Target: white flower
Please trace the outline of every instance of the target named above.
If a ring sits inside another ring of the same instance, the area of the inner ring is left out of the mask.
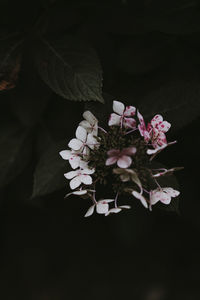
[[[86,189],[88,190],[84,189],[85,190],[81,189],[80,190],[76,190],[65,195],[65,199],[66,198],[71,195],[74,194],[72,195],[77,195],[81,196],[87,194],[89,192],[95,192],[95,190]]]
[[[121,205],[123,206],[114,207],[116,208],[112,208],[104,215],[107,216],[110,214],[114,213],[118,213],[122,210],[125,209],[129,209],[132,207],[128,205]]]
[[[166,205],[170,204],[171,200],[171,198],[176,197],[180,194],[180,192],[170,187],[166,187],[161,189],[160,188],[153,190],[150,193],[150,205],[154,205],[159,201]]]
[[[86,129],[86,130],[88,133],[92,133],[95,136],[97,136],[98,132],[98,121],[94,115],[89,111],[85,111],[83,114],[83,118],[86,120],[81,121],[79,125]]]
[[[148,204],[144,196],[142,195],[143,191],[142,190],[139,194],[137,191],[132,191],[132,195],[136,198],[139,199],[142,204],[145,208],[148,208]]]
[[[76,138],[71,139],[68,145],[71,149],[76,151],[80,151],[84,154],[87,155],[88,153],[88,147],[92,149],[94,149],[96,144],[97,144],[97,141],[90,132],[88,135],[86,129],[80,126],[78,126],[78,127],[75,134]]]
[[[111,114],[109,120],[108,125],[111,126],[115,125],[119,126],[123,126],[122,125],[126,128],[135,128],[136,126],[136,122],[134,118],[131,118],[135,115],[136,109],[136,108],[132,106],[129,106],[125,107],[125,105],[121,102],[117,101],[113,101],[113,109],[114,113]]]
[[[93,169],[86,168],[84,169],[80,169],[66,173],[64,175],[67,179],[71,179],[70,183],[70,187],[72,190],[80,186],[81,184],[82,183],[86,185],[91,185],[92,183],[92,177],[90,175],[94,173],[95,170]]]
[[[72,168],[75,169],[79,167],[80,165],[81,158],[80,155],[81,155],[80,152],[79,152],[72,150],[64,150],[60,152],[59,153],[60,155],[64,160],[68,160]]]
[[[91,206],[88,210],[85,215],[85,217],[87,217],[91,216],[94,212],[95,206],[96,208],[96,212],[99,214],[106,214],[109,210],[109,204],[107,204],[114,201],[114,199],[102,199],[104,200],[100,200]]]

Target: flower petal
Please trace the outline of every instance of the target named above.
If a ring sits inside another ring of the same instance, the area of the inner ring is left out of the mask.
[[[89,133],[87,137],[87,144],[89,148],[94,149],[95,147],[98,143],[96,139],[93,135],[92,133]]]
[[[64,151],[60,151],[59,153],[61,157],[65,160],[68,160],[71,156],[72,154],[70,150],[62,150]]]
[[[84,174],[82,175],[80,175],[79,178],[82,183],[87,185],[91,185],[92,183],[92,177],[90,175]]]
[[[112,149],[107,152],[108,156],[118,156],[120,154],[120,150],[116,149]]]
[[[70,187],[72,190],[78,187],[78,185],[79,187],[81,183],[80,176],[77,176],[73,178],[70,182]]]
[[[69,162],[72,168],[74,169],[78,168],[80,164],[80,160],[81,160],[79,156],[75,155],[73,156],[71,156],[69,160]]]
[[[104,203],[102,204],[114,202],[116,200],[112,199],[101,199],[103,200],[99,200],[98,203]]]
[[[129,117],[134,116],[136,112],[136,108],[133,106],[128,106],[125,108],[124,115],[124,116]]]
[[[81,126],[78,126],[77,130],[76,128],[76,132],[75,134],[77,139],[78,139],[83,142],[86,142],[87,134],[87,133],[86,129]]]
[[[128,156],[133,155],[135,154],[137,150],[136,147],[127,147],[129,148],[124,148],[122,151],[123,154],[126,155],[130,155]]]
[[[119,213],[122,209],[118,207],[116,208],[114,208],[110,209],[106,214],[105,212],[105,216],[107,216],[112,213]]]
[[[146,200],[143,195],[142,197],[142,194],[137,192],[138,191],[133,191],[132,194],[133,196],[141,201],[142,205],[146,208],[148,208],[148,205]]]
[[[80,150],[83,145],[82,141],[78,140],[80,139],[73,138],[68,144],[68,146],[72,149],[78,151],[76,150]]]
[[[78,175],[79,171],[80,170],[75,170],[77,171],[71,171],[67,173],[64,174],[65,178],[70,179],[71,179]]]
[[[123,168],[127,168],[131,165],[132,161],[132,159],[128,156],[124,155],[118,159],[117,162],[118,167]]]
[[[92,205],[87,211],[84,217],[88,217],[92,215],[94,211],[95,205]]]
[[[157,125],[158,130],[159,130],[165,133],[166,132],[170,129],[171,125],[169,122],[165,121],[161,122],[161,123]]]
[[[165,187],[167,188],[163,188],[163,191],[170,195],[172,197],[177,197],[180,193],[180,192],[170,187]]]
[[[135,119],[131,118],[124,118],[123,121],[123,125],[125,128],[129,128],[133,129],[136,128],[136,123]]]
[[[105,163],[106,166],[109,166],[116,163],[117,159],[117,157],[113,156],[108,158],[107,159]]]
[[[86,168],[81,171],[81,172],[83,175],[85,174],[89,175],[87,174],[93,174],[95,171],[94,167],[93,169]]]
[[[124,209],[131,209],[131,206],[127,205],[121,205],[123,206],[119,206],[119,208]]]
[[[93,125],[98,122],[97,118],[89,111],[85,111],[83,114],[83,118],[88,121],[91,125]]]
[[[119,126],[121,122],[121,119],[122,117],[114,113],[112,113],[109,118],[109,120],[108,125],[111,126]]]
[[[151,125],[154,127],[155,127],[160,124],[163,120],[163,117],[160,115],[155,115],[151,121]]]
[[[103,214],[107,213],[109,209],[109,205],[106,203],[98,202],[96,206],[96,210],[98,214]]]
[[[113,101],[113,111],[119,115],[122,115],[124,112],[125,107],[123,103],[118,101]]]

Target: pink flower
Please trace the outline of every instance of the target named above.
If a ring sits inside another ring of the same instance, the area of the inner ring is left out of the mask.
[[[106,166],[108,166],[117,163],[118,167],[121,168],[127,168],[131,165],[132,161],[131,157],[130,156],[135,154],[136,152],[136,148],[134,147],[127,147],[129,148],[125,148],[121,151],[117,149],[113,149],[108,151],[107,153],[109,157],[106,161]]]
[[[167,140],[165,134],[169,129],[171,126],[171,124],[169,122],[165,121],[163,121],[163,117],[160,115],[156,115],[146,127],[143,116],[138,111],[137,114],[140,124],[138,126],[141,136],[143,136],[145,141],[148,143],[150,140],[151,142],[153,147],[156,148],[158,148],[167,145]]]
[[[135,115],[136,109],[136,108],[132,106],[129,106],[125,107],[125,105],[121,102],[117,101],[113,101],[113,109],[114,113],[111,114],[109,120],[108,125],[111,126],[115,125],[123,127],[122,126],[122,125],[126,128],[135,128],[136,126],[136,122],[134,118],[131,118]]]
[[[160,201],[161,202],[166,205],[170,204],[171,200],[171,198],[176,197],[180,194],[180,192],[170,187],[164,187],[166,188],[158,189],[160,188],[151,191],[150,194],[150,208],[151,210],[151,206],[156,204],[156,203]]]

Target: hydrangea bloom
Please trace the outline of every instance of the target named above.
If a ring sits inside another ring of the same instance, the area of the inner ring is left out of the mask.
[[[166,132],[170,129],[171,124],[164,120],[161,115],[154,116],[150,122],[146,125],[143,117],[139,111],[133,106],[126,106],[121,102],[117,101],[113,101],[113,110],[108,121],[108,126],[107,130],[99,127],[97,118],[89,111],[84,112],[82,120],[76,130],[75,137],[68,143],[69,149],[61,151],[60,154],[63,159],[68,161],[73,170],[63,174],[69,181],[69,185],[72,191],[65,196],[76,195],[84,198],[88,198],[93,202],[84,216],[90,217],[95,211],[99,214],[107,216],[111,214],[116,214],[126,209],[130,209],[131,205],[118,205],[119,198],[123,198],[124,195],[130,195],[130,201],[138,201],[147,209],[152,210],[152,206],[159,202],[164,205],[169,205],[172,199],[179,195],[179,191],[175,190],[171,187],[161,187],[159,183],[160,177],[168,176],[181,168],[174,168],[168,169],[164,168],[158,169],[154,169],[151,161],[163,150],[177,141],[167,143]],[[106,188],[111,196],[111,199],[96,200],[96,196],[101,189],[101,184],[106,184],[110,188]]]

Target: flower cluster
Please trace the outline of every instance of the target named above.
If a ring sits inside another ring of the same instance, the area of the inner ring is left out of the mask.
[[[83,112],[83,118],[76,130],[75,137],[68,144],[70,149],[61,151],[60,154],[63,159],[68,161],[73,170],[63,175],[69,180],[71,191],[66,197],[72,194],[91,199],[92,203],[85,215],[85,217],[91,216],[95,210],[99,214],[108,215],[112,213],[117,213],[124,209],[129,209],[130,205],[118,205],[119,197],[128,194],[132,197],[139,200],[145,208],[152,210],[152,206],[159,202],[166,205],[170,204],[171,199],[179,195],[179,191],[167,186],[161,187],[157,180],[161,177],[170,174],[180,168],[172,168],[168,170],[164,168],[156,169],[152,168],[152,159],[166,147],[176,142],[167,143],[166,133],[171,127],[170,123],[164,121],[162,115],[157,115],[146,125],[143,117],[139,111],[133,106],[126,106],[121,102],[117,101],[113,101],[113,112],[110,116],[108,122],[108,129],[106,130],[99,126],[97,118],[89,111]],[[103,184],[109,187],[109,199],[96,200],[98,193],[98,187]]]

